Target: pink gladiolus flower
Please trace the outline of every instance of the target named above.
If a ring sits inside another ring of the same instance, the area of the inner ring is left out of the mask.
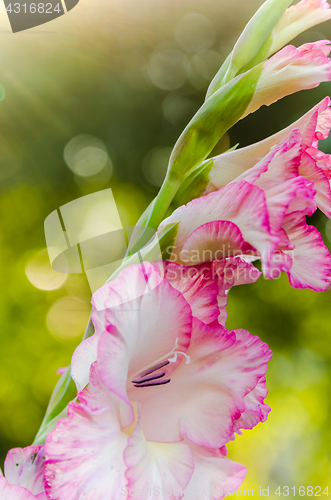
[[[315,228],[306,224],[305,216],[313,214],[316,209],[317,194],[315,186],[320,190],[318,199],[327,192],[315,160],[309,155],[299,130],[294,130],[286,139],[276,146],[253,167],[241,174],[231,183],[220,189],[177,209],[163,224],[171,222],[180,222],[179,229],[173,252],[173,259],[187,265],[237,254],[257,256],[261,257],[264,274],[269,278],[275,278],[284,270],[288,275],[292,286],[299,288],[310,288],[316,291],[326,290],[330,287],[331,267],[331,260],[328,249],[324,246],[321,236]],[[243,167],[240,162],[237,171]],[[214,177],[211,185],[215,187]],[[316,171],[319,176],[316,180]]]
[[[73,362],[73,374],[81,386],[85,384],[85,372],[90,366],[96,351],[96,361],[92,362],[88,384],[78,395],[78,401],[69,405],[68,418],[61,420],[46,441],[46,490],[49,498],[55,500],[75,500],[79,496],[99,500],[110,498],[118,500],[130,492],[132,498],[136,499],[147,490],[151,491],[150,498],[156,500],[162,487],[164,498],[171,500],[178,498],[197,500],[201,497],[201,488],[217,491],[208,498],[218,500],[239,487],[245,475],[245,467],[227,460],[225,444],[241,429],[249,428],[266,419],[269,409],[264,403],[266,392],[264,375],[271,355],[267,345],[243,330],[229,331],[217,323],[217,288],[213,287],[212,270],[216,284],[224,275],[225,265],[221,263],[206,265],[206,271],[198,270],[198,278],[190,278],[189,273],[176,264],[167,263],[165,273],[169,279],[160,279],[159,265],[145,264],[122,270],[120,276],[94,293],[92,318],[96,329],[96,334],[78,347]],[[250,266],[246,263],[232,278],[240,280]],[[151,284],[141,296],[137,297],[137,288],[144,281]]]
[[[30,446],[23,449],[17,448],[10,450],[7,455],[4,466],[5,477],[0,477],[0,496],[1,500],[47,500],[44,488],[44,446]]]
[[[227,303],[229,290],[233,286],[255,282],[262,275],[254,266],[237,257],[234,257],[200,265],[192,266],[181,266],[174,262],[155,262],[153,266],[149,273],[147,283],[145,277],[141,272],[140,266],[131,266],[129,271],[123,271],[105,287],[100,288],[92,297],[93,314],[92,319],[95,327],[96,333],[77,347],[72,359],[71,374],[76,383],[78,390],[82,390],[89,382],[89,369],[92,363],[97,360],[97,349],[100,333],[106,329],[104,309],[110,310],[129,301],[134,301],[134,306],[130,305],[136,310],[136,320],[139,325],[140,303],[144,294],[148,293],[162,283],[163,290],[166,286],[167,282],[171,285],[170,290],[176,289],[189,305],[193,316],[209,326],[225,325],[226,315],[225,307]],[[103,293],[107,293],[104,299],[105,307],[98,296]],[[165,322],[167,319],[167,310],[163,311]],[[177,317],[179,322],[181,317],[180,310]],[[101,307],[101,314],[97,313]],[[161,280],[163,275],[166,280]],[[174,321],[177,316],[173,316]]]
[[[331,60],[327,57],[331,49],[329,40],[321,40],[316,42],[305,44],[298,48],[290,45],[285,47],[264,63],[262,74],[252,101],[242,118],[255,111],[263,105],[269,105],[286,96],[304,89],[310,89],[316,87],[322,82],[331,80]]]

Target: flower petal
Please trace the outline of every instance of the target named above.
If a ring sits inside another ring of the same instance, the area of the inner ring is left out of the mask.
[[[190,263],[196,263],[211,262],[215,260],[245,253],[250,251],[254,252],[255,250],[251,245],[244,240],[241,231],[233,222],[222,220],[205,223],[195,230],[191,234],[186,240],[183,246],[180,254],[180,258],[185,264]]]
[[[236,178],[236,183],[240,180],[245,180],[256,185],[265,191],[298,176],[302,152],[302,138],[299,130],[295,129],[279,144],[272,147],[269,153],[253,167],[243,173],[240,177]]]
[[[318,208],[329,218],[331,218],[331,194],[330,183],[326,174],[318,165],[314,159],[310,154],[314,154],[311,148],[309,148],[309,155],[307,151],[303,156],[300,167],[300,174],[306,178],[313,181],[315,186],[316,192],[316,197],[315,197]]]
[[[0,496],[1,500],[36,500],[36,497],[30,492],[26,489],[22,487],[17,485],[13,485],[9,484],[6,478],[0,476]]]
[[[289,272],[293,264],[293,260],[291,256],[291,252],[287,253],[282,253],[284,252],[280,250],[273,253],[270,263],[267,269],[264,269],[265,274],[268,279],[275,279],[279,276],[282,271]]]
[[[35,495],[44,492],[44,446],[30,446],[23,449],[21,448],[16,448],[9,451],[6,458],[4,466],[5,477],[10,484],[16,484],[22,486]]]
[[[331,60],[327,57],[330,52],[330,40],[320,40],[316,42],[305,44],[297,48],[291,45],[285,47],[265,62],[263,71],[260,79],[258,83],[255,95],[251,103],[242,118],[255,111],[263,105],[269,105],[286,96],[304,89],[308,89],[316,87],[322,82],[331,80]]]
[[[331,258],[328,248],[324,245],[322,237],[316,228],[307,224],[304,216],[300,212],[287,215],[283,226],[291,242],[295,245],[295,250],[285,252],[290,254],[293,260],[293,265],[288,273],[289,279],[292,286],[296,288],[310,288],[316,291],[324,291],[329,289],[331,276]]]
[[[174,262],[165,261],[154,263],[155,268],[162,266],[164,278],[175,288],[181,292],[192,308],[192,315],[210,326],[217,326],[220,324],[224,325],[227,315],[225,307],[228,300],[228,292],[232,286],[253,283],[263,274],[255,267],[238,256],[225,259],[218,260],[211,263],[207,262],[201,265],[193,266],[182,266]]]
[[[278,233],[282,227],[286,213],[291,213],[295,211],[300,211],[305,215],[311,216],[316,210],[315,196],[316,192],[313,182],[303,177],[299,176],[267,190],[266,195],[270,225],[273,231]]]
[[[318,104],[298,120],[288,127],[264,140],[246,147],[225,153],[214,158],[214,164],[212,169],[210,186],[207,188],[208,192],[217,190],[236,179],[240,175],[253,167],[265,157],[273,146],[277,146],[281,141],[285,140],[288,135],[295,130],[300,131],[304,148],[311,147],[314,142],[327,138],[331,127],[331,121],[330,98],[327,97]]]
[[[92,366],[90,388],[78,394],[79,402],[70,403],[68,410],[68,417],[59,421],[54,431],[48,435],[45,447],[47,457],[45,471],[46,491],[50,500],[77,500],[83,498],[97,500],[122,500],[121,488],[125,486],[125,465],[123,459],[123,453],[127,443],[127,435],[121,431],[115,405],[111,395],[98,380],[93,367]]]
[[[217,324],[217,320],[220,313],[217,296],[224,283],[219,283],[220,279],[218,274],[214,272],[213,266],[210,262],[203,265],[193,266],[182,266],[174,262],[165,261],[154,263],[155,268],[162,268],[164,274],[164,278],[177,290],[183,295],[191,307],[193,316],[199,319],[208,325]]]
[[[265,422],[271,409],[268,405],[264,403],[264,400],[267,396],[268,392],[266,388],[266,380],[264,375],[258,382],[255,388],[250,393],[246,395],[244,399],[245,403],[245,411],[241,415],[239,419],[235,421],[234,426],[234,431],[236,432],[241,429],[251,429],[256,426],[260,422]]]
[[[189,484],[184,493],[184,500],[219,500],[230,494],[234,493],[241,485],[246,475],[246,467],[231,461],[223,456],[222,450],[216,449],[210,449],[200,446],[190,444],[194,459],[195,469],[193,476]]]
[[[124,455],[124,459],[127,467],[126,475],[127,483],[127,494],[131,490],[133,498],[139,498],[139,492],[145,492],[150,491],[149,497],[152,500],[158,500],[161,490],[163,493],[163,498],[170,500],[175,500],[182,497],[181,492],[185,489],[191,478],[194,470],[194,463],[191,451],[188,445],[181,442],[177,443],[169,443],[147,442],[145,438],[140,424],[138,419],[137,425],[129,439]]]
[[[212,328],[208,327],[195,318],[190,346],[187,353],[192,361],[188,364],[182,363],[172,374],[170,383],[161,387],[146,388],[141,390],[139,399],[141,403],[141,424],[147,440],[156,441],[176,442],[185,436],[194,443],[210,447],[222,447],[233,435],[233,423],[245,409],[244,397],[255,388],[259,380],[265,373],[271,354],[267,345],[262,343],[258,337],[253,337],[247,332],[240,330],[229,332],[222,327]]]
[[[122,270],[116,278],[99,289],[93,294],[92,303],[94,311],[101,311],[107,309],[113,309],[117,307],[121,307],[127,303],[136,300],[138,304],[142,297],[158,286],[162,281],[162,276],[154,271],[153,266],[148,262],[141,262],[140,264],[131,266]],[[98,323],[99,316],[95,315],[96,325],[97,330],[104,330],[103,324]]]
[[[185,206],[180,207],[167,219],[161,225],[171,222],[180,222],[178,233],[173,252],[173,256],[180,260],[179,256],[185,242],[192,232],[202,225],[217,220],[224,220],[229,221],[238,226],[245,241],[247,242],[259,251],[260,255],[269,255],[273,250],[277,248],[280,238],[271,232],[270,227],[265,196],[263,191],[259,188],[245,181],[241,181],[226,186],[218,191],[194,200],[189,203]]]
[[[255,267],[251,263],[247,262],[238,256],[220,260],[213,262],[213,267],[219,277],[222,286],[219,291],[218,300],[218,304],[220,313],[218,319],[219,324],[224,326],[227,318],[226,306],[228,301],[228,293],[232,286],[252,283],[256,282],[262,273]]]
[[[232,257],[225,260],[224,259],[220,260],[214,262],[213,265],[220,279],[225,285],[227,291],[233,286],[235,286],[252,283],[256,282],[262,273],[250,263],[243,260],[243,258],[236,256],[237,257]],[[222,291],[225,289],[223,285]]]
[[[325,109],[320,110],[319,114],[318,115],[314,142],[313,140],[312,145],[316,145],[316,143],[320,140],[324,140],[328,138],[331,127],[331,111],[329,106]],[[325,97],[324,101],[331,98]],[[310,140],[307,144],[309,145]]]
[[[95,333],[95,334],[81,342],[73,353],[71,367],[71,376],[76,384],[78,391],[83,390],[87,385],[89,381],[89,374],[91,365],[96,361],[97,357],[97,348],[100,335],[99,333]]]
[[[144,262],[140,265],[130,266],[122,271],[119,276],[95,292],[92,301],[93,306],[92,317],[97,332],[89,339],[84,341],[75,351],[72,364],[72,376],[80,388],[86,385],[91,364],[97,359],[97,352],[100,351],[98,363],[99,372],[104,382],[112,390],[122,399],[127,400],[125,388],[128,372],[133,375],[137,372],[142,371],[145,366],[164,356],[174,348],[177,338],[180,350],[185,352],[189,344],[192,316],[190,307],[180,292],[176,291],[148,262]],[[100,348],[100,336],[102,332],[106,332]]]
[[[329,3],[325,0],[301,0],[300,2],[287,9],[274,29],[274,42],[271,51],[273,53],[277,51],[294,38],[301,33],[314,26],[331,18],[331,11]]]
[[[107,330],[102,333],[98,345],[98,372],[104,384],[125,403],[122,409],[125,427],[132,424],[133,415],[129,398],[127,392],[127,382],[128,378],[132,380],[144,370],[170,357],[175,347],[180,351],[185,353],[188,347],[191,333],[192,315],[191,308],[181,293],[174,289],[166,280],[162,280],[159,286],[151,290],[149,294],[144,295],[137,301],[127,302],[123,308],[107,309],[106,318]],[[180,358],[176,363],[171,363],[167,368],[168,374],[180,363]],[[116,293],[121,294],[120,286]],[[112,283],[116,286],[116,278]],[[133,383],[130,390],[134,390]],[[128,274],[131,268],[127,270]]]

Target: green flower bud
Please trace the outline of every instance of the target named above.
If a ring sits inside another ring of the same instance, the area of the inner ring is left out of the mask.
[[[214,78],[207,92],[207,99],[223,85],[228,82],[240,72],[246,70],[263,61],[269,55],[273,42],[273,38],[272,32],[286,10],[292,2],[292,0],[266,0],[246,26],[239,38],[231,54],[222,66]]]

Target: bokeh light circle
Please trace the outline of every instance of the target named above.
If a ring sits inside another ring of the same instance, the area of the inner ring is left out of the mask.
[[[89,318],[90,311],[90,307],[88,303],[79,298],[67,296],[59,299],[53,303],[47,314],[46,321],[47,327],[51,334],[56,338],[64,340],[70,340],[82,336]]]
[[[183,49],[193,52],[198,52],[210,48],[214,43],[216,35],[216,31],[211,21],[206,17],[200,14],[195,13],[191,13],[184,16],[176,25],[174,32],[176,40]]]
[[[69,141],[64,150],[64,159],[70,170],[71,170],[78,176],[84,178],[94,176],[103,170],[107,166],[112,165],[104,143],[96,137],[87,134],[83,134],[75,137]]]
[[[151,56],[147,69],[148,75],[154,85],[163,90],[176,90],[183,86],[187,79],[187,72],[189,67],[189,63],[185,55],[180,52],[179,50],[167,49],[166,50],[162,50],[155,53]]]
[[[47,249],[43,249],[45,250],[40,251],[32,258],[27,262],[25,269],[25,273],[28,279],[32,285],[39,289],[48,291],[55,290],[63,286],[67,278],[68,274],[58,272],[52,269],[49,259]]]
[[[223,63],[223,59],[222,55],[215,51],[207,50],[203,50],[193,55],[191,62],[194,66],[198,72],[207,82],[211,81]]]

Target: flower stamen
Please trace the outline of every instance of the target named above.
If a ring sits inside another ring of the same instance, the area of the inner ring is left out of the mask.
[[[170,379],[164,379],[160,380],[155,380],[148,383],[140,384],[133,383],[135,384],[133,385],[136,387],[147,387],[160,385],[164,385],[170,382],[172,380]]]
[[[179,354],[186,358],[186,364],[190,363],[191,359],[186,353],[177,350],[178,348],[178,337],[175,342],[175,346],[166,356],[173,355],[166,360],[159,362],[147,368],[137,375],[131,381],[135,387],[147,387],[160,385],[164,385],[170,382],[172,380],[163,378],[166,374],[166,372],[153,373],[171,363],[177,362],[177,357]]]
[[[176,340],[174,349],[170,352],[174,354],[173,357],[169,358],[168,357],[168,361],[172,363],[177,361],[177,357],[179,353],[180,354],[186,359],[186,363],[184,364],[189,364],[191,361],[190,356],[183,352],[175,349],[179,348],[178,347],[178,337]]]
[[[131,381],[135,384],[140,384],[146,382],[154,380],[161,378],[165,376],[166,372],[163,372],[159,373],[153,374],[143,377],[139,377]]]
[[[139,377],[143,377],[150,374],[163,367],[169,364],[170,361],[166,360],[166,361],[159,363],[145,370],[139,374]]]

